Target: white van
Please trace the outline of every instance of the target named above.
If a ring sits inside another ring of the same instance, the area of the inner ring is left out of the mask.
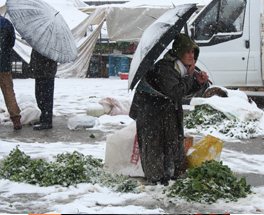
[[[262,71],[262,39],[261,35],[263,31],[262,26],[263,4],[263,0],[212,0],[209,4],[200,11],[188,24],[188,32],[200,48],[200,54],[196,65],[199,69],[207,72],[213,84],[223,86],[256,86],[263,87],[264,83],[263,79],[264,75]]]

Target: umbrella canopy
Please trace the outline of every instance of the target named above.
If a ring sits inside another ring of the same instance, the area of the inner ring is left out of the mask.
[[[31,47],[44,56],[57,62],[64,63],[70,62],[76,60],[78,56],[77,48],[72,34],[66,22],[59,12],[47,3],[41,0],[6,0],[7,13],[9,14],[10,18],[16,29],[25,41],[29,43]]]
[[[175,35],[180,32],[184,25],[192,14],[197,10],[196,4],[186,4],[184,5],[180,5],[166,12],[161,16],[152,24],[145,30],[141,38],[134,56],[130,67],[128,83],[128,87],[132,90],[137,83],[152,66],[161,54],[166,48],[173,40]]]

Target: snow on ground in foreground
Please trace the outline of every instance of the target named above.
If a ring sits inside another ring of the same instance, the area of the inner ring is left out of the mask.
[[[33,195],[36,193],[40,196],[34,200],[34,205],[43,208],[47,208],[50,213],[74,214],[78,213],[117,214],[161,214],[166,212],[159,208],[149,210],[143,206],[136,206],[132,203],[122,207],[126,201],[132,202],[136,201],[144,203],[158,199],[165,202],[172,201],[161,193],[164,187],[160,185],[154,186],[145,186],[146,191],[139,194],[125,194],[115,193],[108,189],[95,184],[80,184],[76,187],[63,188],[54,186],[50,187],[40,187],[23,183],[10,182],[9,180],[0,180],[1,198],[15,198],[14,195],[19,194],[29,194]],[[127,81],[118,79],[56,79],[55,86],[54,111],[54,115],[59,116],[71,116],[86,113],[86,108],[90,105],[97,103],[101,99],[107,97],[121,97],[132,100],[134,92],[127,91]],[[82,152],[85,155],[93,155],[94,157],[104,159],[106,142],[99,142],[95,145],[81,144],[77,142],[67,143],[60,142],[52,143],[29,143],[19,142],[11,139],[7,141],[1,140],[0,160],[9,155],[9,153],[16,145],[20,145],[19,148],[34,159],[40,158],[44,158],[49,161],[54,161],[54,156],[65,151],[73,152],[75,150]],[[210,209],[228,210],[234,213],[259,213],[264,211],[264,187],[252,187],[254,193],[244,199],[240,199],[236,202],[226,203],[221,200],[214,204],[209,205],[194,203],[189,203],[184,200],[175,201],[175,206],[190,208],[194,207]],[[254,173],[259,174],[264,172],[264,157],[260,155],[248,155],[231,150],[223,149],[221,160],[233,170],[238,173]],[[15,79],[14,81],[16,96],[23,94],[34,98],[34,79]],[[104,130],[104,124],[115,124],[121,121],[128,125],[133,121],[126,115],[114,116],[104,115],[98,118],[100,122],[99,129]],[[19,213],[16,207],[22,206],[26,208],[32,208],[32,203],[14,201],[11,208],[8,202],[3,201],[0,205],[0,210],[4,211],[6,209],[13,213]],[[5,108],[2,95],[0,95],[0,107]],[[221,138],[228,138],[221,135]]]

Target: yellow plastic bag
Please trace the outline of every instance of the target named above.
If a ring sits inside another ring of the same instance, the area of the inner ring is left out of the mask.
[[[187,155],[186,160],[187,158],[187,166],[188,168],[192,168],[196,166],[200,166],[202,162],[204,162],[207,160],[213,160],[220,161],[220,158],[223,146],[224,141],[222,141],[218,138],[214,137],[210,135],[208,135],[205,137],[189,149]]]

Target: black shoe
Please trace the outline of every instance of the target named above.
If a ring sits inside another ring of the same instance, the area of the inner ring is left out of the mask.
[[[160,183],[165,186],[168,186],[169,184],[168,180],[166,179],[161,179]]]
[[[41,122],[39,121],[36,122],[35,123],[34,121],[33,126],[41,124]]]
[[[35,125],[34,125],[33,129],[36,130],[51,129],[52,128],[52,124],[43,122]]]

